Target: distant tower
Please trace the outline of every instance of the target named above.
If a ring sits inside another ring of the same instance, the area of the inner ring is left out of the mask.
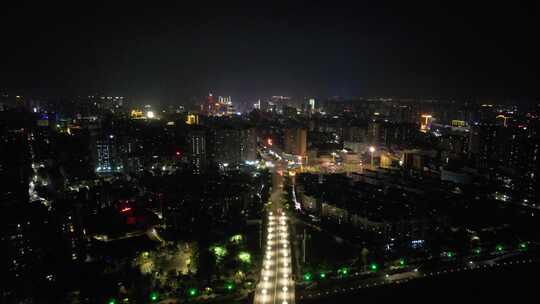
[[[311,114],[315,113],[315,107],[316,107],[315,103],[315,99],[314,98],[310,98],[312,99],[309,99],[309,111]]]
[[[427,114],[423,114],[421,115],[420,126],[420,131],[425,133],[431,129],[432,117],[432,115]]]
[[[203,105],[201,110],[203,110],[201,111],[209,116],[216,114],[215,113],[216,106],[214,98],[212,93],[209,93],[209,94],[206,99],[206,101]]]

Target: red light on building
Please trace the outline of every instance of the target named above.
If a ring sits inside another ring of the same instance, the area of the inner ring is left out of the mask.
[[[131,209],[131,207],[126,207],[122,209],[119,211],[123,213],[130,211]]]
[[[181,152],[180,151],[176,151],[175,154],[176,156],[180,156],[181,154]]]
[[[273,144],[273,142],[271,138],[268,138],[267,140],[267,144],[270,146],[274,145]]]

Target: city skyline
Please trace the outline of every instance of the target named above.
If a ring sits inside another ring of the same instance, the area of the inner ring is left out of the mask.
[[[362,2],[342,4],[311,1],[224,3],[214,6],[178,1],[168,6],[110,3],[19,3],[2,10],[0,18],[0,241],[0,303],[212,304],[255,304],[394,303],[406,299],[418,303],[451,302],[509,303],[530,301],[537,295],[534,277],[540,269],[540,80],[537,3],[473,3]]]

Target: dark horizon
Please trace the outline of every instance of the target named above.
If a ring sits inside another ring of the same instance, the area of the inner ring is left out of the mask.
[[[539,74],[538,47],[534,40],[539,34],[534,22],[538,16],[538,4],[490,5],[447,6],[402,4],[398,6],[357,4],[347,7],[326,7],[316,4],[299,2],[280,6],[196,8],[184,6],[157,9],[138,6],[125,7],[118,4],[86,7],[43,5],[26,5],[5,9],[1,24],[5,43],[0,60],[3,71],[0,81],[0,87],[5,90],[45,95],[81,95],[97,92],[128,96],[150,103],[170,104],[188,96],[200,96],[212,92],[246,102],[262,96],[283,95],[304,96],[406,96],[423,98],[518,99],[534,99],[540,96],[538,85]]]

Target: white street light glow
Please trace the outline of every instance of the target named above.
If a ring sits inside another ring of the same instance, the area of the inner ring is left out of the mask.
[[[275,211],[268,211],[268,218],[266,230],[267,236],[265,255],[261,272],[261,281],[257,286],[257,291],[255,295],[255,304],[267,303],[271,303],[275,304],[279,303],[284,304],[294,303],[294,283],[291,279],[292,272],[291,263],[291,254],[289,240],[289,235],[287,221],[287,217],[280,207],[279,201],[270,207]],[[274,184],[276,191],[281,191],[282,187],[278,187]]]

